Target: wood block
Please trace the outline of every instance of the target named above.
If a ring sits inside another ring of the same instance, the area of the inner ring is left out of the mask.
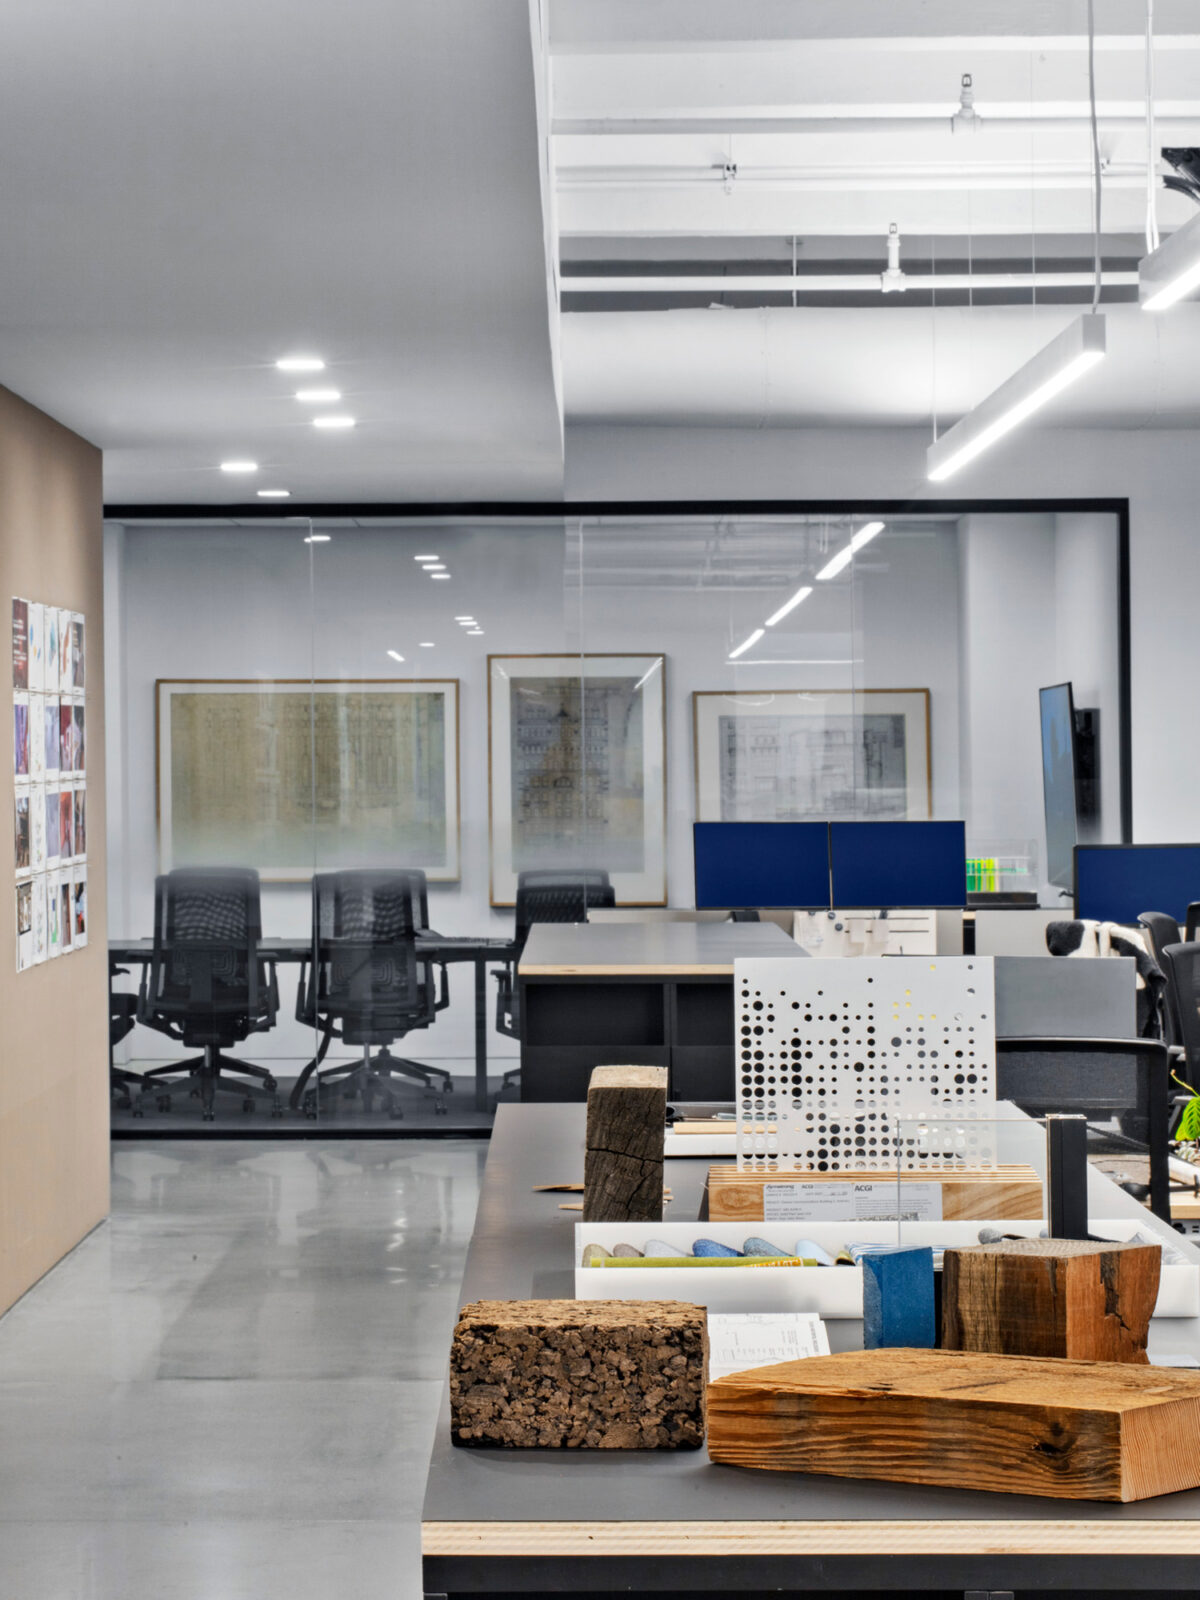
[[[764,1367],[720,1379],[708,1387],[710,1459],[724,1464],[1075,1499],[1131,1501],[1200,1486],[1200,1375],[1169,1369],[958,1352],[891,1349],[840,1354]]]
[[[453,1335],[450,1364],[451,1428],[455,1445],[624,1449],[699,1448],[704,1438],[708,1346],[706,1309],[683,1301],[480,1301],[463,1308]]]
[[[942,1191],[942,1220],[1029,1220],[1044,1214],[1042,1185],[1034,1168],[1019,1164],[976,1169],[902,1173],[901,1182],[940,1183]],[[706,1189],[708,1209],[706,1221],[765,1221],[763,1188],[768,1184],[869,1182],[896,1185],[896,1169],[864,1171],[744,1171],[732,1166],[711,1166]]]
[[[588,1088],[583,1215],[584,1221],[661,1221],[663,1210],[663,1167],[668,1072],[664,1066],[599,1066],[592,1071]]]
[[[1147,1363],[1146,1341],[1159,1287],[1161,1247],[1152,1245],[1030,1238],[944,1251],[941,1344],[948,1349],[1098,1361]]]

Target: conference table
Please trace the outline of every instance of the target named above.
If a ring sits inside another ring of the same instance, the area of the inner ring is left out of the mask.
[[[676,922],[541,924],[532,926],[517,969],[521,1043],[521,1097],[523,1101],[585,1100],[592,1067],[613,1063],[667,1066],[670,1097],[689,1101],[730,1100],[734,1092],[734,961],[753,956],[807,961],[808,953],[773,922]]]
[[[417,957],[441,964],[471,964],[474,969],[474,1110],[487,1111],[489,1107],[487,1042],[489,1005],[486,970],[491,966],[504,965],[516,959],[520,947],[511,940],[450,936],[427,932],[416,937]],[[143,938],[129,940],[113,939],[108,943],[110,992],[114,975],[120,967],[149,965],[153,952],[153,939]],[[280,964],[300,964],[312,957],[312,939],[263,938],[259,943],[260,954]]]
[[[707,1452],[510,1450],[452,1446],[447,1390],[437,1425],[423,1512],[423,1588],[427,1597],[619,1593],[638,1595],[729,1593],[829,1594],[840,1591],[1195,1591],[1200,1549],[1200,1489],[1129,1504],[1075,1501],[733,1468],[711,1464]],[[486,1299],[574,1298],[574,1228],[579,1213],[559,1208],[568,1195],[532,1192],[534,1186],[580,1182],[583,1174],[584,1105],[501,1105],[493,1132],[459,1304]],[[1091,1215],[1135,1219],[1148,1234],[1171,1242],[1196,1263],[1200,1254],[1100,1174],[1088,1174]],[[668,1219],[696,1218],[710,1159],[667,1158]],[[1200,1353],[1197,1319],[1153,1319],[1150,1353]],[[829,1320],[826,1325],[833,1349],[861,1347],[861,1322]]]

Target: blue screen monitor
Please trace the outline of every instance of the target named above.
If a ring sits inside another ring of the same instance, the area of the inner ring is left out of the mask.
[[[1078,809],[1076,779],[1075,721],[1072,688],[1070,682],[1039,689],[1044,809],[1047,848],[1046,865],[1048,882],[1060,888],[1071,889],[1073,881],[1073,854],[1077,839]]]
[[[1200,844],[1159,844],[1151,845],[1079,846],[1075,853],[1075,916],[1132,925],[1143,912],[1156,911],[1170,913],[1183,927],[1189,902],[1200,900]]]
[[[833,905],[838,909],[963,908],[966,904],[966,864],[965,825],[963,821],[863,822],[834,822],[830,825]]]
[[[696,909],[829,909],[828,823],[821,822],[698,822],[694,824],[695,900]]]

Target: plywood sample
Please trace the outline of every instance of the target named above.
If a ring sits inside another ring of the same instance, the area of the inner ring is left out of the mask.
[[[914,1171],[900,1173],[900,1183],[941,1184],[942,1221],[1036,1219],[1044,1214],[1042,1183],[1033,1167],[1017,1164],[974,1169]],[[764,1189],[767,1184],[868,1183],[897,1186],[897,1170],[841,1171],[743,1171],[731,1166],[714,1166],[709,1169],[707,1193],[708,1221],[764,1221]]]
[[[708,1388],[709,1455],[715,1463],[1076,1499],[1130,1501],[1200,1486],[1200,1375],[1167,1369],[960,1352],[891,1349],[840,1354],[765,1367],[720,1379]]]
[[[1147,1340],[1159,1286],[1161,1249],[1158,1245],[1024,1238],[944,1252],[942,1346],[948,1349],[1098,1361],[1147,1362]]]
[[[664,1066],[599,1066],[592,1071],[588,1088],[583,1211],[584,1221],[661,1221],[663,1211],[663,1168],[668,1070]]]
[[[450,1365],[451,1428],[454,1444],[478,1446],[625,1449],[697,1448],[703,1442],[708,1354],[707,1317],[704,1307],[677,1301],[483,1301],[464,1307],[453,1335]]]

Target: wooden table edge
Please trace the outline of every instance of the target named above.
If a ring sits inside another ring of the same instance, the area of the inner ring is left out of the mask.
[[[896,1554],[935,1555],[1095,1555],[1099,1541],[1107,1555],[1200,1555],[1200,1522],[1193,1520],[1062,1520],[1050,1516],[1039,1520],[868,1520],[773,1522],[738,1521],[722,1522],[423,1522],[422,1551],[425,1557],[587,1556],[601,1558],[644,1555],[727,1556]]]

